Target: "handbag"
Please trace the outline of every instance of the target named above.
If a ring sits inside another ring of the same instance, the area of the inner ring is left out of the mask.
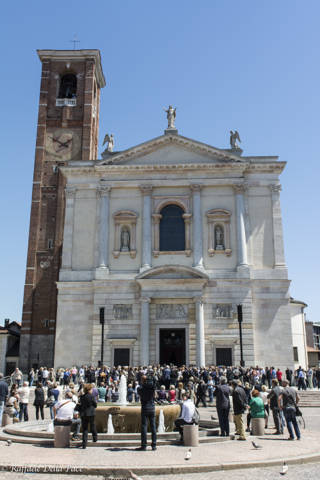
[[[200,416],[199,412],[196,407],[194,413],[192,417],[192,422],[197,425],[198,425],[200,420]]]
[[[298,406],[296,405],[295,404],[296,412],[296,416],[302,417],[302,413]]]
[[[46,405],[48,407],[53,406],[55,402],[55,397],[52,395],[51,395],[47,398]]]

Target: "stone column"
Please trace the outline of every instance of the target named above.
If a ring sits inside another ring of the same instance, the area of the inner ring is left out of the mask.
[[[153,246],[153,254],[156,258],[157,257],[159,256],[160,242],[160,234],[159,229],[160,223],[162,216],[161,214],[154,214],[152,215],[153,221],[153,237],[154,241]]]
[[[280,202],[280,198],[281,184],[270,184],[269,187],[271,192],[272,206],[273,235],[274,251],[274,268],[285,268],[286,266],[284,254],[283,237],[282,220]]]
[[[100,218],[99,241],[99,268],[108,269],[109,242],[109,196],[111,188],[108,186],[102,186],[102,185],[98,187],[98,191],[100,199]]]
[[[245,230],[245,212],[244,195],[245,187],[242,185],[235,185],[236,199],[236,205],[237,227],[237,240],[238,262],[238,266],[248,266],[247,253],[246,235]]]
[[[195,304],[196,318],[196,349],[197,367],[201,367],[206,365],[205,360],[205,343],[204,320],[204,316],[203,301],[202,297],[195,297],[194,300]]]
[[[193,267],[203,269],[203,237],[202,226],[201,203],[201,198],[200,193],[201,189],[201,185],[191,185],[191,189],[193,194],[193,239],[194,263]]]
[[[143,297],[140,299],[141,303],[141,318],[140,341],[140,364],[143,366],[149,366],[149,321],[150,323],[149,316],[149,305],[151,301],[149,297]]]
[[[72,269],[72,259],[73,241],[74,219],[74,202],[76,191],[76,187],[67,187],[65,190],[66,201],[65,214],[64,235],[63,240],[62,269]]]
[[[152,262],[151,247],[152,249],[152,238],[151,215],[151,201],[152,185],[143,185],[140,187],[143,197],[143,213],[142,244],[142,265],[140,271],[143,271],[151,268]]]

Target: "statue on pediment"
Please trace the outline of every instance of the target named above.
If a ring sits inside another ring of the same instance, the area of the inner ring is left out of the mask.
[[[109,137],[109,134],[106,134],[104,138],[103,144],[104,146],[107,142],[108,144],[106,150],[102,153],[108,152],[112,153],[114,148],[114,137],[112,133]]]
[[[167,110],[164,107],[164,110],[167,114],[168,125],[168,129],[174,129],[176,128],[174,124],[176,116],[176,108],[173,108],[170,104]]]
[[[230,132],[230,145],[232,149],[236,150],[240,149],[240,148],[237,142],[238,141],[241,143],[240,137],[238,132],[236,129],[233,133],[232,129]]]

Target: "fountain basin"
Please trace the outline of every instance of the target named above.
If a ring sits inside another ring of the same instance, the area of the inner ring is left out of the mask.
[[[105,404],[97,407],[96,412],[96,425],[98,433],[106,433],[108,426],[108,418],[111,414],[115,433],[141,433],[141,405],[118,405],[114,404],[108,405]],[[172,432],[175,426],[174,422],[180,416],[180,405],[176,404],[168,405],[160,405],[155,407],[156,415],[156,425],[158,429],[160,409],[163,409],[165,428],[165,432]]]

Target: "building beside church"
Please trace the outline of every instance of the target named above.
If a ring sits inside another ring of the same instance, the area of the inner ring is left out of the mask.
[[[92,363],[144,365],[155,363],[198,364],[240,364],[240,348],[237,304],[243,307],[242,338],[245,365],[276,365],[282,368],[293,367],[293,350],[288,276],[284,256],[279,177],[286,164],[274,156],[244,156],[235,143],[230,149],[218,148],[180,135],[168,113],[169,126],[160,136],[123,151],[106,151],[101,160],[97,157],[100,89],[106,86],[98,50],[76,50],[72,51],[40,50],[38,54],[42,63],[42,74],[28,255],[20,354],[22,368],[40,364],[57,367]]]

